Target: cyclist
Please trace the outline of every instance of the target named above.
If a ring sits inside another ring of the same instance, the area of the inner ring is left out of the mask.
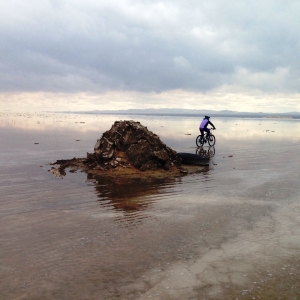
[[[209,121],[210,117],[209,116],[205,116],[200,125],[199,128],[201,135],[201,140],[205,139],[204,138],[204,132],[207,132],[207,136],[206,134],[207,138],[210,133],[210,129],[206,127],[209,125],[210,125],[214,128],[212,129],[216,129],[214,125]]]

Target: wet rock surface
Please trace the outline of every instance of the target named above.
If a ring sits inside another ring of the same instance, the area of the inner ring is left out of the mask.
[[[187,170],[182,169],[181,165],[182,161],[175,151],[162,142],[158,136],[149,130],[139,122],[131,121],[117,121],[112,125],[111,129],[103,133],[102,137],[98,139],[94,147],[94,153],[87,153],[87,158],[75,158],[67,160],[58,160],[51,165],[59,165],[59,167],[49,170],[56,176],[65,176],[65,168],[71,168],[71,171],[74,172],[79,169],[91,173],[109,173],[113,172],[124,173],[142,173],[153,172],[157,174],[168,173],[176,173],[187,174]]]
[[[175,151],[164,144],[157,135],[150,131],[139,122],[131,121],[116,121],[113,125],[110,130],[105,132],[95,145],[93,154],[88,154],[86,162],[88,164],[96,164],[102,167],[107,168],[107,167],[128,166],[129,164],[142,171],[161,169],[169,170],[172,166],[179,167],[181,164],[181,160]]]

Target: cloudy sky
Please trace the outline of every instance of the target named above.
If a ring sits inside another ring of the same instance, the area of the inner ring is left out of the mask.
[[[300,111],[300,0],[262,0],[258,1],[224,0],[32,0],[11,0],[1,2],[0,19],[0,111],[9,110],[15,111],[80,110],[161,107],[167,107],[224,110],[278,112]]]

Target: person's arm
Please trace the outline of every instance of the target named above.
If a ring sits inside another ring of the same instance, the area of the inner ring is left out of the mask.
[[[216,129],[212,122],[208,121],[208,123],[214,128],[212,129]]]

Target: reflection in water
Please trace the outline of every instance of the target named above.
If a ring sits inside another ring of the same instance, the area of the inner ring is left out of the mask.
[[[196,149],[196,154],[199,155],[200,155],[211,158],[212,157],[215,155],[215,147],[213,146],[205,147],[201,146]]]
[[[112,209],[117,213],[116,222],[124,222],[131,225],[136,225],[141,222],[141,220],[148,217],[145,212],[153,203],[159,199],[158,195],[166,195],[167,191],[165,190],[172,188],[175,182],[181,179],[180,178],[166,177],[168,178],[144,177],[112,177],[104,175],[98,175],[88,174],[87,178],[89,182],[93,182],[100,205],[105,208]]]

